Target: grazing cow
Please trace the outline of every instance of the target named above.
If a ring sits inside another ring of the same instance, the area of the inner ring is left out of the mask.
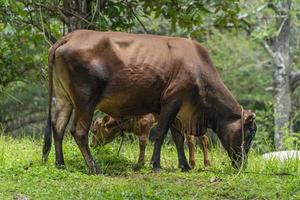
[[[150,113],[159,114],[157,133],[152,159],[153,171],[160,171],[160,163],[161,147],[167,132],[176,117],[180,120],[187,132],[199,135],[209,127],[217,134],[228,154],[234,167],[238,168],[245,163],[251,142],[256,132],[255,114],[248,110],[244,110],[234,98],[222,81],[212,63],[207,51],[197,42],[183,38],[115,32],[101,32],[86,30],[78,30],[68,34],[52,46],[49,51],[48,61],[49,69],[49,88],[48,119],[44,138],[43,161],[47,160],[50,149],[53,130],[56,160],[56,166],[64,165],[64,161],[62,149],[62,142],[66,125],[67,125],[73,110],[75,111],[74,119],[71,132],[80,150],[91,173],[98,173],[98,169],[91,154],[88,143],[88,134],[95,108],[115,118],[135,116]],[[176,144],[180,166],[184,170],[190,170],[184,154],[182,137]],[[56,98],[56,110],[53,124],[51,120],[51,103],[53,85]],[[180,133],[175,130],[176,134],[180,137]]]
[[[148,140],[151,128],[156,121],[156,117],[152,114],[149,114],[138,117],[128,118],[117,120],[107,115],[102,118],[97,118],[94,122],[91,127],[91,131],[93,134],[91,145],[93,147],[100,145],[104,145],[111,142],[114,139],[119,136],[124,132],[131,132],[135,134],[139,139],[139,155],[138,162],[134,165],[134,169],[138,169],[144,165],[145,161],[145,150]],[[195,140],[193,135],[186,135],[189,152],[189,162],[191,167],[194,168],[195,166]],[[208,158],[208,139],[206,135],[201,135],[200,139],[202,146],[204,157],[204,166],[206,167],[210,166],[210,162]]]

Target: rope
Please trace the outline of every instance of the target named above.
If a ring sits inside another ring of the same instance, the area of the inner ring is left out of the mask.
[[[241,124],[242,138],[241,149],[242,153],[241,157],[242,155],[242,162],[239,170],[236,176],[240,176],[239,175],[243,169],[245,160],[245,152],[244,148],[245,138],[244,123],[244,110],[242,106],[241,107]]]

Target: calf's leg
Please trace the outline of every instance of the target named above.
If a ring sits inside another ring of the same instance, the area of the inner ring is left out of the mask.
[[[137,162],[133,167],[134,170],[139,170],[143,165],[144,167],[145,161],[145,151],[147,143],[147,135],[143,134],[142,133],[139,137],[139,157]]]
[[[201,136],[200,139],[202,144],[202,148],[204,156],[204,166],[207,167],[211,166],[211,165],[208,154],[208,137],[205,135]]]
[[[189,162],[191,167],[194,168],[195,166],[195,137],[193,135],[187,134],[186,133],[187,138],[187,142],[189,150]]]

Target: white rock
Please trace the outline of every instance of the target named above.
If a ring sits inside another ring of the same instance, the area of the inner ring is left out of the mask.
[[[288,159],[300,159],[300,151],[290,150],[292,151],[281,151],[266,153],[262,155],[262,158],[266,160],[275,159],[280,161],[284,161]]]

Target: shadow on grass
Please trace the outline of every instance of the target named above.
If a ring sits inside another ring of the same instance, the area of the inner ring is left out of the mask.
[[[117,155],[117,150],[111,146],[106,146],[102,147],[99,147],[92,149],[92,154],[95,161],[100,170],[100,174],[111,176],[127,176],[133,173],[138,174],[147,174],[156,173],[152,171],[152,167],[148,160],[145,164],[140,170],[135,171],[133,168],[134,164],[136,164],[136,161],[131,160],[124,155]],[[65,155],[66,165],[67,170],[71,172],[80,172],[84,174],[88,174],[88,170],[86,165],[84,159],[80,153],[73,152],[68,151],[68,155]],[[168,173],[181,172],[176,163],[176,165],[172,166],[166,166],[162,165],[161,173]]]
[[[99,147],[94,149],[93,148],[93,153],[92,153],[96,163],[100,170],[100,173],[104,175],[115,176],[124,176],[128,175],[128,173],[133,171],[132,168],[133,163],[125,157],[121,155],[119,157],[116,152],[111,149],[104,147]],[[70,155],[70,154],[66,155],[66,162],[67,170],[71,172],[81,172],[87,174],[88,174],[88,170],[83,157],[79,154],[75,153]]]

